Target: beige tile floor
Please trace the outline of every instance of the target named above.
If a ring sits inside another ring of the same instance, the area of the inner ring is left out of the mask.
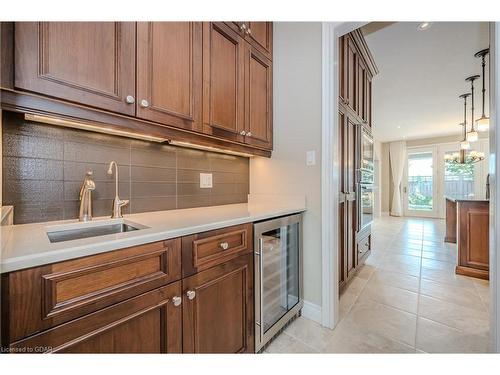
[[[265,349],[267,353],[454,353],[480,353],[489,351],[489,286],[487,281],[455,275],[456,245],[443,243],[445,225],[443,220],[384,217],[375,221],[372,228],[372,254],[340,297],[340,322],[334,330],[327,329],[314,322],[303,317],[297,319]]]

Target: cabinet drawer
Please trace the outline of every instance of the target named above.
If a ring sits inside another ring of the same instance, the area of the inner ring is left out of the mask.
[[[253,238],[252,224],[245,224],[188,236],[182,237],[182,272],[184,277],[225,262],[247,252],[251,252],[253,248],[252,244]]]
[[[370,248],[371,237],[370,235],[368,236],[360,239],[357,244],[357,253],[358,261],[364,257],[367,252],[369,252]]]
[[[181,290],[181,281],[156,289],[90,314],[13,343],[8,346],[12,353],[39,353],[44,352],[65,353],[180,353],[182,349],[182,307],[173,303],[175,296],[180,296]]]
[[[9,299],[9,338],[10,342],[122,301],[177,280],[181,279],[180,254],[180,239],[175,239],[142,245],[39,267],[13,272],[7,275],[8,291],[3,297]]]

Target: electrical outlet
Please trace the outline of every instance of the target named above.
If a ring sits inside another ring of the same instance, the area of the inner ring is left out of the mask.
[[[311,166],[316,165],[316,161],[315,152],[314,150],[312,151],[307,151],[306,154],[306,164],[307,166]]]
[[[200,173],[200,188],[212,188],[213,186],[212,173]]]

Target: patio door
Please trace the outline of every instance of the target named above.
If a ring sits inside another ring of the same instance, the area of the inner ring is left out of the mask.
[[[439,212],[438,191],[438,184],[439,178],[438,174],[437,151],[437,147],[421,147],[417,148],[411,148],[407,149],[407,159],[405,168],[403,188],[403,193],[405,216],[437,217]]]

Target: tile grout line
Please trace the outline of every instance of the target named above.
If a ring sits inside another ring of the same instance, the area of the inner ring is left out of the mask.
[[[425,227],[423,227],[422,230],[421,254],[420,259],[420,270],[418,280],[418,284],[417,303],[416,318],[415,331],[414,348],[416,353],[417,349],[418,333],[419,319],[420,313],[419,315],[420,303],[421,290],[422,272],[422,264],[423,244],[423,240],[425,232]]]

